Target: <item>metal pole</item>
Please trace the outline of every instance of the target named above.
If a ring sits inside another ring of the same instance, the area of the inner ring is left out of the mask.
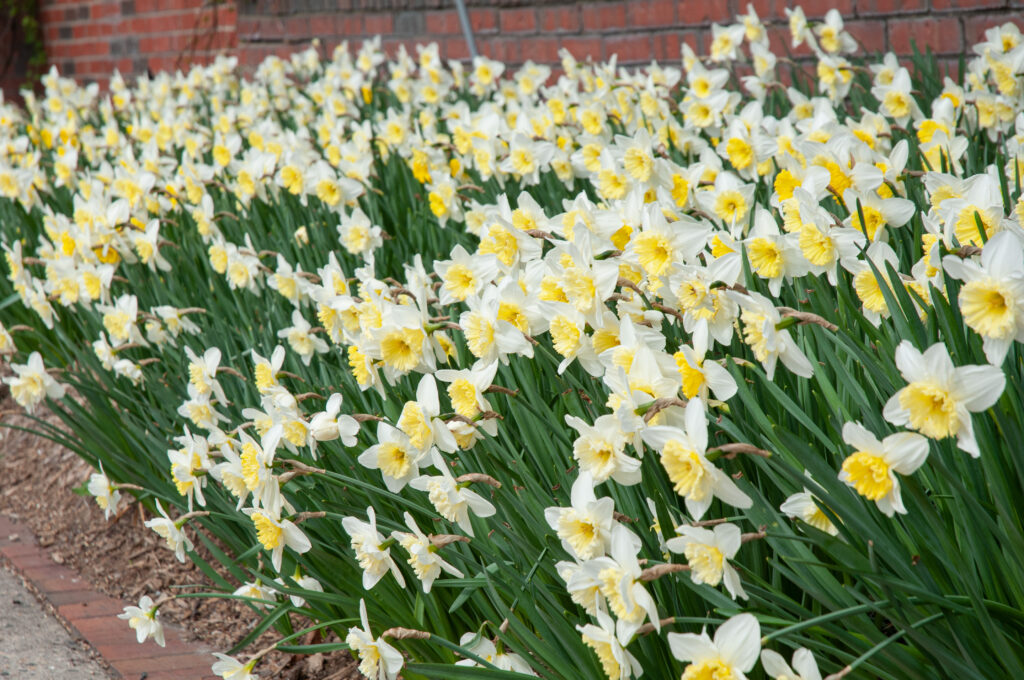
[[[475,59],[478,55],[469,19],[464,0],[454,0],[463,32],[471,57]]]

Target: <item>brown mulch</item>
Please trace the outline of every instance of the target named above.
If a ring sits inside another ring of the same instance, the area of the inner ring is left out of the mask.
[[[190,560],[181,565],[156,533],[142,525],[150,517],[137,502],[108,521],[91,497],[78,495],[72,490],[86,481],[93,470],[73,452],[43,437],[0,426],[0,511],[25,522],[56,563],[70,565],[92,584],[94,589],[135,605],[143,594],[156,598],[177,591],[174,586],[199,585],[192,591],[211,592],[218,590]],[[160,607],[160,618],[187,631],[186,637],[201,642],[213,650],[226,652],[260,622],[257,614],[239,600],[186,598],[171,601]],[[289,680],[355,680],[362,677],[348,651],[299,657],[275,651],[262,658],[255,670],[261,677]],[[0,385],[0,424],[32,428],[33,423],[11,399],[6,385]],[[280,637],[268,631],[236,657],[242,660]],[[194,539],[198,551],[207,561],[215,564],[198,539]],[[45,413],[47,422],[60,422],[53,414]],[[296,630],[306,626],[309,622],[295,620]],[[312,637],[296,642],[312,643]],[[333,635],[326,641],[337,641]]]

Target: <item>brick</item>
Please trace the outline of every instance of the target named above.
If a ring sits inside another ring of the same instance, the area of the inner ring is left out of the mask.
[[[602,57],[606,61],[614,55],[618,55],[618,64],[637,63],[647,63],[651,60],[652,46],[652,39],[650,33],[641,33],[619,36],[609,36],[604,39]]]
[[[49,564],[33,567],[31,572],[25,572],[31,574],[32,580],[37,583],[42,590],[47,591],[47,582],[71,582],[86,583],[78,574],[64,566],[51,562]]]
[[[868,56],[863,52],[872,53],[882,53],[886,52],[885,25],[882,20],[855,20],[843,22],[845,29],[857,40],[859,45],[858,56]]]
[[[39,21],[41,25],[46,26],[51,25],[59,21],[63,18],[63,11],[55,8],[41,8],[39,12]],[[4,530],[0,529],[0,534],[2,534]]]
[[[93,644],[97,651],[116,668],[119,662],[125,660],[151,658],[154,650],[160,649],[151,639],[140,645],[136,640],[135,633],[129,628],[126,621],[114,619],[116,623],[121,624],[126,637],[118,641],[113,640],[97,641]],[[179,653],[186,654],[190,651],[184,644],[173,639],[166,639],[167,646],[163,649]],[[101,631],[97,633],[97,637],[108,637],[114,634]],[[87,639],[93,640],[92,635],[86,635]]]
[[[714,2],[708,2],[704,0],[681,0],[677,4],[677,17],[678,23],[684,26],[706,24],[711,22],[722,23],[729,23],[733,21],[735,15],[730,8],[730,3],[720,1]]]
[[[470,53],[467,45],[464,40],[448,39],[442,42],[440,46],[442,58],[446,60],[466,60],[470,58]]]
[[[106,3],[102,2],[97,4],[92,5],[89,12],[89,18],[94,21],[104,19],[110,16],[118,15],[121,11],[119,3]]]
[[[560,46],[560,42],[557,38],[546,36],[538,36],[523,39],[521,46],[521,56],[523,60],[532,60],[539,63],[552,63],[558,61],[558,51]]]
[[[857,15],[861,17],[869,17],[878,15],[907,14],[925,12],[929,11],[928,0],[858,0],[857,9]]]
[[[83,603],[103,599],[103,596],[95,591],[83,588],[82,590],[56,592],[47,595],[47,599],[53,606],[58,608],[64,605],[75,603]]]
[[[126,604],[111,598],[103,598],[92,601],[66,604],[58,607],[58,613],[72,623],[82,619],[111,616],[115,616],[122,613]]]
[[[349,36],[363,35],[364,29],[363,16],[357,15],[341,17],[339,23],[336,19],[336,26],[340,35]]]
[[[685,41],[695,52],[699,52],[699,31],[691,30],[677,31],[653,34],[653,57],[663,64],[678,63],[681,56],[681,46]]]
[[[219,27],[220,26],[232,26],[236,25],[238,18],[237,8],[233,5],[222,5],[215,8],[214,9]]]
[[[477,47],[492,58],[503,62],[507,64],[516,64],[521,62],[520,53],[520,48],[521,40],[513,38],[495,38],[482,45]]]
[[[677,61],[680,56],[680,50],[682,38],[681,33],[673,31],[668,33],[661,33],[653,35],[653,48],[652,55],[655,60],[662,64]]]
[[[634,29],[644,27],[667,27],[673,25],[676,19],[676,3],[672,0],[635,0],[627,5],[627,28]]]
[[[972,15],[964,18],[964,44],[968,47],[985,40],[985,33],[988,29],[1001,26],[1008,22],[1014,23],[1020,28],[1024,28],[1024,21],[1018,16],[1013,16],[1009,14],[983,14],[981,15]]]
[[[588,58],[601,59],[601,39],[593,36],[582,38],[563,38],[561,41],[561,46],[568,50],[571,55],[582,61]]]
[[[370,36],[381,34],[391,33],[393,29],[393,15],[389,14],[367,14],[364,19],[365,32]]]
[[[844,18],[853,16],[854,12],[854,0],[803,0],[799,4],[802,6],[805,14],[809,19],[815,19],[823,17],[830,9],[837,9]]]
[[[471,9],[469,13],[470,24],[473,30],[474,34],[491,33],[498,31],[498,14],[496,10],[490,9]],[[428,17],[433,14],[438,12],[429,12]]]
[[[0,548],[0,552],[17,566],[19,558],[26,556],[46,556],[45,551],[34,543],[22,542],[8,544]]]
[[[939,18],[932,18],[889,20],[888,25],[888,37],[890,49],[899,55],[908,55],[913,53],[911,42],[915,43],[918,49],[923,52],[928,48],[938,54],[952,54],[961,52],[963,48],[962,29],[959,19],[953,15]]]
[[[415,11],[405,11],[397,14],[394,21],[394,30],[396,34],[411,35],[422,35],[424,31],[424,13]]]
[[[500,14],[500,29],[502,33],[523,33],[536,31],[537,27],[535,9],[531,8],[512,9],[502,10]]]
[[[172,668],[176,673],[187,670],[196,671],[209,671],[211,667],[217,660],[212,654],[207,655],[195,654],[170,654],[153,658],[131,659],[122,660],[117,663],[117,668],[122,674],[147,672],[147,679],[155,677],[157,671],[167,671]]]
[[[582,21],[584,31],[603,31],[624,27],[626,20],[626,5],[620,1],[611,3],[601,3],[585,4],[582,9]]]
[[[556,33],[579,32],[582,25],[580,7],[571,5],[567,6],[543,8],[540,11],[540,22],[541,30],[546,33]]]
[[[304,16],[296,16],[287,18],[284,23],[284,31],[285,37],[291,40],[308,38],[311,34],[311,22],[317,19]]]
[[[425,30],[427,34],[434,35],[456,35],[461,33],[460,25],[457,13],[454,11],[438,11],[427,13],[425,20]]]
[[[201,678],[201,673],[192,668],[190,673],[180,673],[176,670],[172,671],[164,671],[152,673],[147,673],[144,680],[191,680]],[[208,666],[213,664],[214,658]]]
[[[42,553],[37,555],[27,555],[18,559],[17,568],[21,570],[27,570],[50,566],[54,564],[53,560],[46,554]],[[64,72],[61,67],[60,71],[63,76]]]
[[[963,9],[974,10],[998,8],[1008,6],[1007,0],[932,0],[932,10],[937,11]]]

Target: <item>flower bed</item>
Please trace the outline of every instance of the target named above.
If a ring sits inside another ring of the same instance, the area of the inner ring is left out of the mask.
[[[1,110],[0,218],[9,279],[0,284],[0,348],[11,357],[11,395],[29,411],[47,399],[75,436],[39,425],[98,468],[86,487],[111,514],[132,494],[153,511],[149,523],[181,561],[191,557],[224,592],[175,595],[242,598],[263,621],[212,666],[223,677],[249,677],[267,650],[314,653],[349,648],[371,678],[743,677],[745,673],[804,677],[1023,677],[1021,479],[1014,455],[1024,435],[1020,341],[1024,336],[1021,72],[1024,42],[1013,25],[991,29],[955,81],[941,78],[933,60],[850,62],[853,46],[836,12],[814,27],[793,11],[792,39],[815,47],[816,82],[773,52],[755,15],[714,31],[710,57],[633,71],[563,58],[561,76],[531,62],[507,77],[500,62],[443,65],[434,46],[387,60],[376,41],[323,56],[315,49],[263,62],[252,81],[239,76],[231,59],[127,85],[115,76],[108,96],[50,73],[43,97]],[[159,636],[158,599],[124,615],[141,636]],[[243,587],[237,588],[194,552],[199,539]],[[273,647],[245,649],[271,627],[280,635]],[[331,630],[346,642],[310,642],[310,632]],[[195,522],[217,537],[226,551],[190,528]],[[296,613],[317,623],[295,631]],[[85,403],[63,398],[70,385]]]

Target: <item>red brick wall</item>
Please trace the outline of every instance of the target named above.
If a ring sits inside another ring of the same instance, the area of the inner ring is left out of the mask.
[[[125,75],[184,67],[195,61],[207,61],[221,49],[238,54],[243,65],[252,67],[268,54],[285,55],[319,37],[328,49],[346,39],[355,47],[366,37],[381,33],[390,51],[399,44],[438,41],[444,59],[464,59],[469,54],[452,0],[40,0],[44,39],[51,61],[65,74],[102,83],[116,67]],[[479,52],[514,65],[528,60],[556,63],[558,49],[565,46],[579,58],[607,59],[615,53],[624,64],[677,60],[682,40],[703,54],[710,44],[710,22],[726,23],[747,7],[745,0],[467,0]],[[912,40],[952,61],[980,39],[986,27],[1011,20],[1024,27],[1024,0],[805,0],[802,4],[809,18],[820,18],[833,5],[843,14],[848,30],[869,50],[892,50],[903,56],[910,54]],[[788,49],[789,40],[784,11],[786,0],[752,0],[757,12],[771,27],[773,49],[782,54]]]
[[[736,15],[746,11],[747,0],[579,0],[571,2],[552,0],[469,0],[469,13],[479,52],[514,65],[528,60],[556,63],[558,49],[565,46],[579,58],[606,59],[617,53],[622,64],[678,60],[681,41],[686,41],[701,54],[710,46],[710,24],[731,22]],[[320,37],[329,48],[344,39],[357,44],[364,36],[383,33],[386,46],[438,41],[443,58],[462,59],[469,55],[453,3],[434,0],[346,0],[285,2],[270,0],[239,0],[238,44],[243,60],[252,63],[268,53],[284,53],[308,37]],[[806,0],[801,3],[809,19],[820,18],[833,6],[843,14],[848,29],[868,50],[892,50],[901,55],[911,55],[911,39],[941,55],[955,57],[981,38],[986,27],[1013,20],[1024,29],[1024,0]],[[784,8],[795,3],[782,0],[751,0],[761,19],[773,23],[772,46],[780,54],[788,48],[789,40]]]
[[[62,74],[72,76],[84,81],[94,80],[105,83],[115,68],[125,75],[179,68],[186,69],[191,62],[211,60],[220,50],[233,50],[237,47],[236,12],[234,2],[213,3],[202,0],[40,0],[40,20],[44,33],[44,42],[50,63],[56,65]]]

